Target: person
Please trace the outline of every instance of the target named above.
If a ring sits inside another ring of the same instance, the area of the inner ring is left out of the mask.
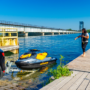
[[[75,38],[75,40],[81,37],[82,39],[82,43],[83,55],[81,56],[85,57],[85,49],[88,43],[89,35],[84,27],[82,30],[82,34]]]

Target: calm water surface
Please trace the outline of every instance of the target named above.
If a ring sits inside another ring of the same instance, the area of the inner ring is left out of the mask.
[[[81,38],[80,38],[76,40],[74,40],[75,37],[81,34],[67,34],[65,35],[49,36],[39,36],[33,37],[23,38],[19,38],[19,46],[20,44],[19,52],[19,56],[22,55],[22,54],[30,49],[38,49],[42,51],[40,52],[48,52],[48,56],[57,57],[55,58],[59,59],[61,54],[62,55],[65,57],[64,60],[69,60],[69,62],[73,60],[75,58],[81,54],[82,54],[81,42]],[[90,47],[90,43],[89,42],[86,49],[87,51]],[[90,39],[88,40],[90,41]]]

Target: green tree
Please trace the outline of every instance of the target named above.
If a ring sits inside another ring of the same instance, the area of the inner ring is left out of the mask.
[[[87,32],[90,33],[90,29],[88,29]]]
[[[71,28],[69,29],[66,30],[68,31],[73,31]]]

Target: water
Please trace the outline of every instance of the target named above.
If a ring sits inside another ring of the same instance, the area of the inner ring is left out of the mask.
[[[66,34],[64,35],[48,36],[35,36],[23,38],[19,38],[19,47],[20,45],[19,52],[19,56],[23,54],[23,53],[28,51],[30,49],[38,49],[42,51],[40,52],[48,52],[48,56],[52,57],[56,57],[58,59],[57,61],[57,65],[53,66],[53,68],[58,67],[56,66],[60,63],[59,59],[61,54],[62,55],[64,56],[64,62],[62,63],[66,64],[68,63],[77,57],[81,54],[82,54],[81,42],[81,38],[80,38],[76,40],[73,39],[79,35],[81,34]],[[46,79],[47,79],[47,72],[42,74],[39,71],[35,73],[35,77],[34,75],[27,78],[30,78],[28,79],[34,78],[35,80],[33,82],[34,87],[32,88],[36,90],[37,90],[42,87],[41,83],[43,82],[40,82]],[[90,40],[89,38],[89,42],[86,48],[87,51],[90,47]],[[13,76],[14,77],[18,76],[18,74],[16,73],[14,73]],[[31,87],[29,87],[30,90],[31,90]],[[32,84],[30,85],[31,86],[32,86]]]
[[[81,38],[80,38],[76,40],[73,39],[79,35],[81,34],[67,34],[65,35],[49,36],[39,36],[33,37],[23,38],[19,38],[19,44],[20,48],[19,49],[19,56],[22,55],[22,54],[30,49],[38,49],[42,51],[42,52],[45,51],[43,52],[48,52],[48,56],[57,57],[55,58],[59,59],[61,54],[62,55],[65,57],[64,60],[68,60],[69,62],[76,58],[78,56],[82,53],[81,42]],[[90,41],[87,45],[86,50],[88,50],[90,48]],[[57,62],[58,64],[58,61]]]

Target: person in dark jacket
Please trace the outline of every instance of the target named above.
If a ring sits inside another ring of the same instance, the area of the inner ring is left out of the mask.
[[[82,30],[82,34],[75,38],[75,40],[81,37],[82,39],[82,43],[83,55],[81,56],[85,57],[85,49],[88,43],[89,35],[84,27]]]

